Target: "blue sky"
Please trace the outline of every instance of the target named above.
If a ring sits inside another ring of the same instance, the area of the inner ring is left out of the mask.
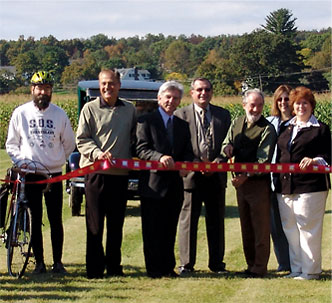
[[[331,26],[331,1],[310,1],[306,0],[292,1],[250,1],[186,0],[89,0],[60,0],[52,1],[46,0],[42,1],[26,0],[0,0],[0,39],[11,40],[17,40],[21,34],[27,38],[32,35],[35,39],[51,35],[55,36],[59,40],[77,38],[87,38],[100,33],[117,38],[137,36],[142,37],[149,33],[156,34],[173,35],[177,36],[181,34],[188,36],[192,34],[207,36],[214,36],[224,34],[238,34],[249,33],[265,23],[265,17],[271,12],[280,8],[286,8],[292,11],[293,16],[297,18],[296,25],[299,30],[319,30]]]

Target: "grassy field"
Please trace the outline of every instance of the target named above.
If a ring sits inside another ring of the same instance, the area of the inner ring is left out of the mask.
[[[20,280],[15,279],[8,276],[6,266],[6,250],[0,242],[0,302],[29,302],[34,303],[45,302],[49,303],[58,302],[92,302],[96,303],[111,302],[159,303],[172,302],[208,303],[217,302],[311,302],[331,302],[331,220],[332,214],[331,196],[329,196],[324,220],[323,243],[322,255],[323,259],[323,273],[321,279],[317,281],[298,281],[282,278],[282,274],[276,272],[277,264],[272,248],[268,267],[269,273],[265,279],[245,279],[236,276],[233,272],[243,270],[246,266],[242,249],[240,227],[235,198],[234,190],[230,184],[227,191],[226,210],[226,250],[225,261],[230,274],[222,276],[215,275],[207,269],[207,243],[203,216],[200,220],[198,238],[197,273],[189,277],[176,279],[166,278],[154,280],[146,277],[143,256],[141,230],[138,201],[129,201],[125,223],[123,245],[123,262],[125,277],[117,278],[106,278],[102,280],[88,280],[85,276],[85,222],[84,217],[71,217],[68,202],[68,195],[64,193],[64,213],[65,241],[63,261],[69,273],[65,276],[59,276],[49,273],[39,276],[30,275],[34,264],[29,265],[27,274]],[[52,263],[48,221],[44,218],[44,232],[45,260],[48,270]],[[5,169],[11,165],[5,152],[0,150],[0,178],[4,177]],[[176,255],[178,256],[177,246]]]

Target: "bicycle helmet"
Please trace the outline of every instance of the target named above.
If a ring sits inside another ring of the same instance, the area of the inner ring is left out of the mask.
[[[33,85],[44,84],[48,84],[53,85],[53,79],[50,73],[46,71],[39,71],[35,73],[34,73],[31,79],[31,84]]]

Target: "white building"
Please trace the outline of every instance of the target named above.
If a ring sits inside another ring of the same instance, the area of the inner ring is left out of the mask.
[[[123,68],[119,69],[115,69],[120,73],[121,79],[122,80],[142,80],[149,81],[151,76],[150,72],[147,70],[140,69],[134,68]]]
[[[0,66],[0,76],[8,80],[14,80],[16,73],[16,67],[14,66]]]

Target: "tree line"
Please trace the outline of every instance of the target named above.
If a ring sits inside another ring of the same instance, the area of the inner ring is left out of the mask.
[[[266,92],[271,92],[282,83],[287,83],[294,86],[303,84],[316,91],[327,90],[331,88],[331,28],[319,30],[305,31],[298,31],[296,25],[296,19],[288,9],[282,8],[270,13],[265,19],[266,23],[253,31],[240,35],[224,35],[204,37],[200,35],[190,35],[169,36],[148,34],[143,37],[137,36],[118,39],[100,33],[87,39],[78,39],[58,40],[53,36],[43,37],[36,41],[34,37],[25,38],[22,34],[17,41],[0,40],[0,66],[16,66],[16,75],[0,74],[0,93],[6,93],[25,85],[27,81],[35,71],[40,69],[52,71],[57,86],[68,87],[76,85],[78,81],[96,79],[101,68],[113,68],[136,67],[149,70],[153,79],[174,79],[185,82],[197,76],[207,77],[213,82],[215,94],[221,95],[234,95],[239,93],[244,82],[250,86],[259,87]]]

